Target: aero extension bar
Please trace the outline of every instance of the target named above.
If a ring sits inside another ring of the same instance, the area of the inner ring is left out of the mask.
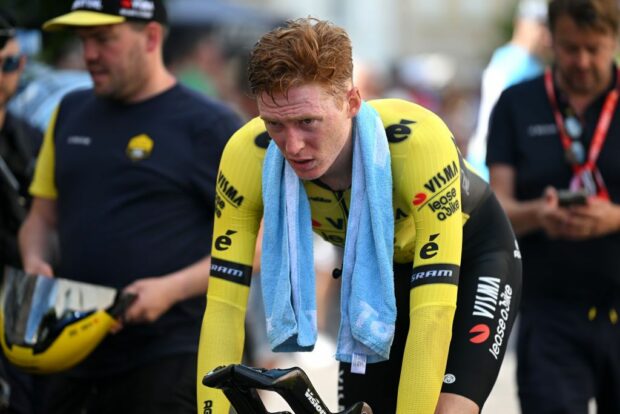
[[[217,367],[205,376],[202,381],[204,385],[222,390],[238,414],[271,414],[265,407],[256,390],[264,390],[277,392],[289,405],[293,409],[295,414],[373,414],[370,408],[365,402],[359,402],[344,411],[333,413],[329,410],[316,391],[311,382],[303,370],[297,367],[286,369],[265,369],[253,368],[237,364]],[[272,414],[284,414],[289,413],[285,411]]]

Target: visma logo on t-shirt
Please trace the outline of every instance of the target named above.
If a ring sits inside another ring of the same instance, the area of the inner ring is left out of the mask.
[[[128,143],[126,150],[126,155],[133,161],[139,161],[148,158],[151,154],[153,149],[154,143],[152,139],[146,134],[142,134],[131,138]]]

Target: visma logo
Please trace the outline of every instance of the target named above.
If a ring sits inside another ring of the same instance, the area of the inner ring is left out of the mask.
[[[224,200],[230,204],[237,207],[241,206],[244,200],[244,196],[240,194],[238,190],[232,185],[224,175],[220,172],[218,176],[217,183],[217,190]]]
[[[484,342],[489,338],[490,334],[490,328],[485,324],[478,324],[470,329],[469,333],[473,335],[469,341],[475,344],[480,344]]]
[[[478,282],[472,315],[493,319],[495,316],[496,306],[499,296],[500,282],[501,282],[499,278],[486,276],[482,276],[478,278]]]
[[[428,190],[433,193],[441,189],[457,177],[459,171],[456,162],[453,161],[452,163],[444,167],[442,171],[435,174],[424,186]]]

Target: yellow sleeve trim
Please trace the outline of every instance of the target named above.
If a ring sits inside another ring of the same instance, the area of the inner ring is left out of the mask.
[[[28,192],[33,196],[51,199],[56,199],[58,195],[57,189],[55,183],[55,161],[54,132],[58,110],[58,106],[53,113],[48,127],[46,131],[41,149],[38,156],[34,177]]]

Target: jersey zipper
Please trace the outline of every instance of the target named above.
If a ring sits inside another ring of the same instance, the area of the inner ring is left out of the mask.
[[[344,199],[344,191],[333,191],[332,189],[333,194],[334,194],[339,205],[343,213],[344,221],[344,228],[345,236],[346,238],[346,233],[347,225],[348,221],[349,209]]]

